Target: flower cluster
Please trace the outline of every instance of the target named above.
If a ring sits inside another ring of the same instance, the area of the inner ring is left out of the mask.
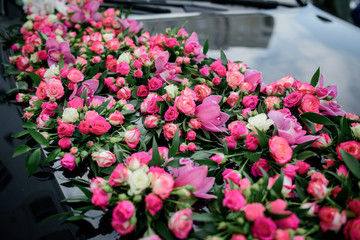
[[[33,174],[40,163],[40,147],[48,153],[42,164],[60,161],[62,171],[70,171],[76,174],[86,171],[91,182],[81,189],[92,204],[90,210],[100,211],[118,233],[133,239],[189,238],[196,239],[296,239],[336,237],[356,240],[360,235],[359,207],[360,151],[360,121],[358,116],[344,112],[336,102],[337,91],[334,85],[326,86],[319,69],[314,75],[310,83],[300,81],[291,76],[286,76],[273,83],[265,84],[261,72],[251,69],[244,63],[227,59],[224,53],[217,59],[208,58],[195,33],[189,33],[183,28],[166,29],[165,33],[153,35],[143,29],[141,23],[124,18],[121,11],[110,8],[99,12],[100,1],[68,1],[63,11],[48,15],[46,11],[36,12],[34,6],[28,5],[29,16],[21,28],[21,41],[12,45],[15,54],[9,59],[18,72],[16,101],[24,106],[24,130],[14,136],[24,140],[24,144],[17,147],[13,156],[25,154],[32,160],[26,162],[29,174]],[[74,215],[83,213],[74,210]]]

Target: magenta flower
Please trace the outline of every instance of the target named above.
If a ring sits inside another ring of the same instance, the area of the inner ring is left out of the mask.
[[[178,168],[178,176],[174,183],[174,187],[182,187],[188,185],[192,186],[196,188],[193,192],[194,195],[199,198],[208,199],[216,198],[216,196],[215,195],[207,194],[207,193],[210,189],[212,186],[215,179],[214,177],[207,177],[208,170],[207,166],[194,167],[190,165]]]
[[[169,63],[169,53],[168,51],[164,51],[158,55],[155,61],[156,72],[154,73],[156,74],[155,77],[162,80],[164,82],[168,82],[165,80],[168,80],[180,82],[181,80],[176,75],[175,69],[177,66],[177,64],[173,63]]]
[[[290,115],[285,115],[281,112],[279,111],[271,110],[268,114],[269,118],[274,121],[277,127],[278,131],[278,135],[286,139],[290,145],[294,145],[299,144],[316,139],[316,136],[306,135],[307,131],[303,130],[301,125],[297,121],[295,117]]]
[[[128,28],[131,33],[136,34],[140,31],[143,26],[143,24],[141,21],[138,25],[138,23],[136,20],[124,19],[120,19],[120,23],[122,24],[122,29],[123,31]]]
[[[97,12],[98,8],[100,7],[100,3],[96,1],[92,1],[94,2],[86,3],[81,9],[77,6],[73,5],[69,5],[69,8],[73,9],[75,12],[72,16],[72,22],[76,23],[80,22],[83,23],[90,20],[93,20],[97,22],[102,20],[102,16],[101,13]]]
[[[213,95],[208,97],[203,100],[203,103],[196,107],[195,112],[195,117],[200,121],[202,125],[201,127],[205,130],[212,132],[220,132],[227,129],[223,126],[228,119],[229,119],[229,115],[221,111],[219,104],[221,100],[221,96],[217,95]]]
[[[48,50],[48,55],[47,62],[49,67],[59,61],[61,57],[63,57],[64,63],[67,64],[71,63],[75,63],[75,58],[70,52],[69,44],[70,43],[66,42],[59,43],[56,39],[52,38],[48,38],[46,42],[46,47]]]

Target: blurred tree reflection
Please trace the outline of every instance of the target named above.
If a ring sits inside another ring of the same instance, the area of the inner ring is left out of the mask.
[[[313,4],[318,7],[336,16],[349,22],[353,22],[350,13],[350,0],[312,0]]]

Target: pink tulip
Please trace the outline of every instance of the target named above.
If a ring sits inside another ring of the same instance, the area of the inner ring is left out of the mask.
[[[201,127],[205,130],[212,132],[220,132],[227,129],[223,126],[228,119],[229,119],[229,115],[221,111],[219,104],[221,100],[221,96],[217,95],[213,95],[208,97],[203,100],[203,103],[196,107],[195,112],[195,117],[200,121],[202,125]]]
[[[215,179],[214,177],[208,178],[207,176],[208,170],[207,166],[193,167],[189,165],[189,166],[180,167],[178,170],[178,176],[174,183],[174,188],[178,187],[182,187],[188,185],[192,186],[196,188],[193,192],[194,195],[199,198],[207,199],[216,198],[216,196],[214,195],[207,194],[207,193],[210,189],[212,186]]]

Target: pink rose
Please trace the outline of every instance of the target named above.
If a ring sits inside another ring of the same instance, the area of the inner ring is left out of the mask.
[[[172,121],[176,119],[177,119],[177,118],[179,114],[179,113],[176,107],[174,106],[170,106],[166,112],[165,113],[164,117],[166,121]]]
[[[253,203],[245,205],[242,210],[245,212],[245,218],[250,221],[255,221],[257,218],[264,217],[264,211],[267,209],[260,203]]]
[[[180,239],[186,239],[193,226],[193,220],[188,220],[188,218],[192,216],[192,211],[189,207],[179,211],[172,215],[168,222],[168,226],[169,228],[176,237]]]
[[[340,230],[341,226],[346,223],[346,213],[344,209],[341,213],[340,213],[338,209],[331,207],[325,206],[320,209],[320,210],[318,215],[321,221],[320,222],[320,226],[323,232],[325,232],[329,230],[333,231],[337,231]]]
[[[360,143],[354,140],[351,141],[343,142],[339,144],[336,148],[336,153],[338,154],[338,158],[343,161],[343,160],[340,153],[340,149],[342,149],[347,152],[351,154],[352,156],[358,160],[360,160]]]
[[[272,110],[276,110],[274,109],[279,108],[281,102],[280,98],[279,98],[275,96],[269,96],[271,97],[267,97],[264,101],[265,105],[266,105],[267,109],[268,112]]]
[[[70,69],[67,75],[67,77],[71,82],[75,83],[82,82],[84,80],[84,76],[82,72],[75,68],[71,68],[73,69]]]
[[[260,167],[263,168],[264,171],[267,172],[270,170],[270,165],[269,165],[267,160],[262,158],[260,158],[259,161],[255,162],[251,168],[251,172],[253,176],[257,177],[258,176],[263,176],[263,174],[261,170],[260,171]]]
[[[46,89],[47,85],[45,81],[41,81],[39,85],[36,90],[36,95],[38,99],[43,99],[47,98]]]
[[[226,73],[226,81],[228,82],[229,86],[234,88],[235,87],[239,86],[243,81],[244,83],[244,75],[237,70],[231,70]]]
[[[170,123],[166,123],[163,127],[163,133],[165,138],[168,139],[173,139],[175,135],[176,131],[179,131],[179,136],[181,136],[181,132],[179,128],[176,124]]]
[[[118,39],[114,38],[110,40],[105,44],[105,48],[106,47],[111,51],[117,51],[119,49],[120,43]]]
[[[168,197],[173,188],[174,184],[174,180],[172,176],[169,173],[165,172],[161,174],[160,174],[152,179],[151,183],[153,192],[160,196],[160,198],[164,199]]]
[[[144,124],[145,124],[147,128],[153,128],[157,127],[160,121],[160,116],[156,114],[152,115],[150,115],[146,116],[145,121],[144,119]]]
[[[219,164],[224,163],[226,160],[225,156],[222,154],[217,154],[215,155],[211,157],[210,156],[210,160],[211,160]]]
[[[187,138],[186,139],[190,141],[192,141],[196,139],[196,132],[191,130],[188,132],[187,133]]]
[[[38,55],[39,60],[44,61],[42,60],[47,60],[48,56],[47,51],[45,50],[41,50],[37,52],[37,57]]]
[[[326,133],[320,133],[319,137],[317,138],[315,142],[314,141],[312,145],[314,148],[323,149],[324,149],[328,147],[332,144],[332,140],[328,134],[328,133],[324,132]]]
[[[90,132],[92,132],[94,134],[99,136],[109,131],[111,127],[111,125],[106,121],[104,117],[99,116],[95,118],[90,122]]]
[[[192,152],[196,151],[196,147],[197,148],[195,144],[195,143],[192,142],[188,144],[188,150],[190,151],[194,151]]]
[[[242,194],[240,190],[231,190],[225,193],[225,197],[223,200],[223,205],[229,208],[230,210],[235,211],[240,211],[240,210],[246,203],[246,201]]]
[[[284,105],[285,107],[289,107],[289,108],[294,106],[298,106],[300,103],[302,96],[301,92],[295,91],[293,92],[286,97],[284,99]]]
[[[296,169],[296,173],[298,173],[300,175],[306,174],[308,171],[311,165],[303,161],[297,161],[296,164],[298,167],[298,169]]]
[[[162,200],[155,194],[148,194],[145,198],[145,202],[146,208],[150,213],[153,217],[160,209],[161,211],[162,205]]]
[[[313,112],[318,113],[319,111],[320,104],[320,100],[316,97],[315,96],[310,94],[306,94],[302,99],[301,102],[299,109],[299,110],[301,113],[308,112]]]
[[[201,102],[207,97],[211,94],[211,88],[209,88],[209,87],[205,85],[205,83],[202,85],[197,85],[194,87],[194,91],[199,102]]]
[[[71,136],[75,130],[75,125],[74,125],[67,123],[62,123],[58,126],[57,131],[58,133],[60,138],[62,138],[66,136]]]
[[[276,225],[280,228],[286,229],[290,229],[297,230],[299,226],[299,220],[296,214],[293,214],[288,217],[279,220],[275,220]]]
[[[94,41],[92,45],[89,48],[90,50],[99,55],[103,52],[104,48],[104,46],[101,41]]]
[[[99,114],[95,111],[87,111],[85,115],[85,121],[90,122],[95,119],[95,118],[99,116]]]
[[[246,108],[251,108],[249,109],[254,110],[256,108],[258,101],[258,96],[256,95],[247,95],[249,96],[245,96],[242,101],[242,105]]]
[[[93,205],[101,207],[103,209],[107,208],[106,207],[109,203],[109,199],[111,196],[112,195],[99,187],[92,190],[92,197],[91,201]]]
[[[246,240],[246,237],[243,235],[237,234],[233,234],[230,240]]]
[[[161,87],[162,87],[163,83],[162,81],[157,78],[154,77],[148,80],[148,82],[149,90],[151,91],[155,91]]]
[[[116,68],[116,72],[121,74],[122,75],[127,75],[129,72],[130,71],[130,67],[128,63],[126,62],[120,62],[117,66]]]
[[[74,108],[78,110],[78,109],[82,109],[83,108],[84,100],[84,99],[79,98],[75,98],[71,100],[67,103],[67,106],[70,108]]]
[[[197,120],[195,119],[191,119],[189,123],[192,128],[195,129],[195,130],[200,128],[201,127],[201,123]]]
[[[75,167],[76,165],[75,160],[75,156],[71,154],[68,153],[63,156],[63,158],[59,161],[61,161],[61,165],[65,168],[69,169],[71,172]]]
[[[118,204],[114,209],[112,215],[112,219],[111,224],[114,229],[121,235],[123,235],[127,234],[131,232],[135,229],[135,224],[131,224],[131,220],[135,213],[135,208],[133,204],[129,201],[127,200],[123,200],[118,203]]]
[[[79,132],[85,135],[89,134],[90,130],[90,123],[86,121],[83,120],[83,122],[82,120],[78,126],[78,128]]]
[[[143,166],[148,164],[151,159],[151,156],[146,152],[138,152],[133,154],[125,160],[126,163],[131,170],[134,170],[139,168]]]
[[[243,138],[248,134],[248,128],[247,128],[245,123],[241,121],[235,121],[230,124],[229,125],[229,129],[231,124],[231,135],[235,140]]]
[[[239,172],[232,169],[226,169],[222,174],[223,177],[226,183],[230,183],[228,182],[231,181],[235,184],[238,185],[241,178],[241,176]]]
[[[47,97],[51,98],[60,99],[64,94],[64,88],[62,84],[61,80],[55,77],[49,79],[47,83],[46,90]]]
[[[134,77],[139,78],[141,78],[143,76],[143,72],[139,69],[138,69],[134,71]]]
[[[109,123],[112,125],[116,126],[120,125],[124,123],[124,117],[122,113],[117,110],[114,111],[116,112],[111,113],[109,116]]]
[[[255,220],[253,226],[252,225],[251,230],[252,232],[254,237],[259,239],[262,240],[272,240],[274,237],[276,229],[276,225],[272,219],[265,217],[260,217]]]
[[[285,138],[277,136],[273,136],[273,137],[269,139],[269,145],[270,155],[274,158],[277,163],[281,164],[285,164],[289,162],[291,160],[293,152],[289,145],[288,141]]]
[[[117,98],[127,100],[131,98],[131,90],[129,88],[125,87],[121,88],[117,93]]]
[[[70,138],[65,138],[67,137],[63,138],[58,141],[58,145],[59,145],[61,149],[69,149],[71,146],[71,142]]]
[[[180,97],[176,97],[175,101],[175,105],[182,113],[190,115],[194,113],[195,111],[196,105],[194,100],[190,97],[183,95],[178,96]]]
[[[115,154],[109,151],[103,150],[102,150],[98,152],[93,152],[91,155],[93,160],[96,161],[99,167],[110,167],[112,164],[116,162],[116,158]]]
[[[122,164],[118,164],[111,174],[109,178],[109,184],[112,186],[119,186],[123,184],[128,178],[130,174],[130,170],[125,166],[121,163]]]
[[[16,61],[16,65],[18,70],[23,71],[29,66],[30,62],[28,58],[23,56],[19,56]]]
[[[140,97],[147,97],[149,93],[149,88],[147,86],[143,85],[141,85],[137,90],[137,96]]]
[[[252,133],[247,134],[245,140],[245,145],[248,150],[252,151],[256,150],[260,142],[258,138],[256,137],[254,137],[258,134],[254,132],[250,132]]]
[[[239,98],[239,94],[234,92],[232,92],[227,99],[227,103],[231,106],[229,107],[234,107],[237,102]]]
[[[236,140],[231,136],[225,136],[227,146],[229,149],[233,149],[236,148],[237,144]]]
[[[320,181],[310,181],[307,190],[307,192],[312,195],[315,199],[320,200],[324,199],[328,191],[327,186],[327,185]]]
[[[289,230],[283,229],[277,229],[275,233],[275,240],[291,240],[291,237],[288,231]]]
[[[358,216],[360,216],[360,200],[355,199],[351,201],[350,201],[348,205],[349,210],[351,211]]]
[[[130,148],[136,148],[140,140],[140,132],[137,127],[133,129],[129,130],[125,132],[125,137],[124,135],[125,141]]]
[[[270,212],[276,214],[282,214],[286,213],[285,208],[286,210],[287,204],[284,200],[280,199],[278,199],[274,201],[268,203],[268,207]]]
[[[356,218],[352,220],[350,220],[348,221],[343,231],[344,235],[345,235],[345,239],[357,240],[360,239],[360,218]]]

